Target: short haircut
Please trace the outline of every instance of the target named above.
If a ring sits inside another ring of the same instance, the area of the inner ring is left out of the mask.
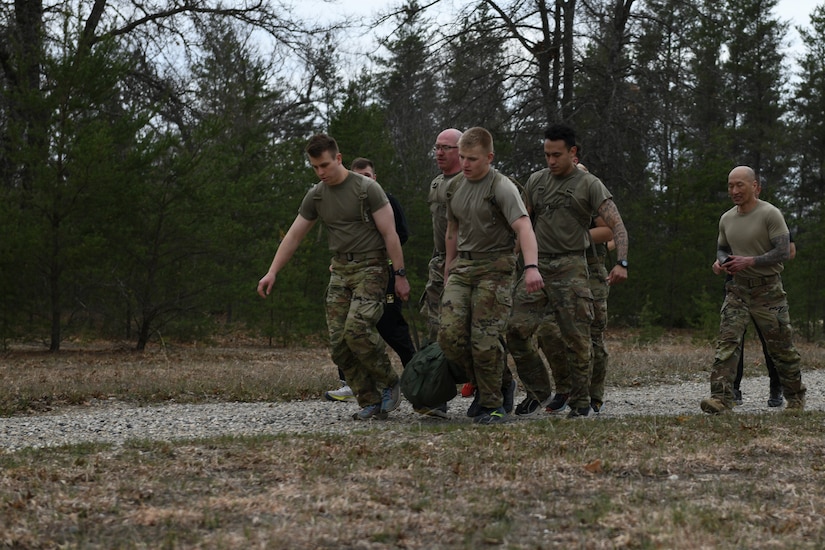
[[[339,152],[338,144],[335,139],[328,135],[323,133],[319,133],[311,137],[305,149],[306,154],[313,158],[318,158],[322,156],[324,152],[329,151],[332,157],[335,157]]]
[[[464,132],[458,140],[458,146],[462,148],[467,148],[480,147],[487,153],[493,152],[493,138],[489,131],[481,127],[473,127]]]
[[[362,170],[368,168],[368,167],[375,171],[375,167],[373,161],[367,158],[362,157],[358,157],[352,161],[351,166],[351,170]]]
[[[562,124],[556,124],[549,127],[545,132],[545,140],[554,141],[564,140],[568,150],[577,145],[577,140],[575,132],[572,127]]]

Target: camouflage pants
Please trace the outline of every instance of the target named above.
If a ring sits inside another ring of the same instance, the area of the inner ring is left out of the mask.
[[[478,389],[480,406],[487,408],[498,408],[503,404],[502,384],[506,363],[503,336],[512,303],[513,280],[515,265],[515,256],[508,255],[494,260],[472,260],[456,259],[451,267],[449,278],[445,285],[441,302],[441,320],[438,341],[446,357],[463,367],[470,381],[474,382]]]
[[[739,357],[742,352],[742,335],[748,323],[752,320],[764,337],[767,350],[775,363],[787,402],[790,406],[804,401],[806,388],[802,382],[800,366],[801,358],[792,341],[793,335],[786,296],[780,277],[776,276],[764,280],[736,277],[726,283],[726,295],[722,308],[719,334],[711,377],[711,396],[733,408],[733,384],[736,374]]]
[[[427,282],[421,300],[421,313],[426,316],[426,342],[422,342],[422,348],[428,343],[437,341],[438,334],[440,323],[440,306],[444,283],[443,277],[444,273],[444,256],[434,256],[429,262],[429,273]]]
[[[398,376],[391,367],[385,344],[375,327],[384,313],[384,301],[389,275],[386,259],[377,258],[368,260],[347,262],[333,259],[330,279],[326,295],[326,316],[333,362],[340,368],[362,407],[381,402],[381,390],[398,383]]]
[[[589,389],[591,377],[591,358],[592,350],[590,326],[594,318],[593,295],[588,284],[587,265],[584,256],[571,254],[548,259],[540,259],[539,265],[545,284],[544,292],[527,293],[522,278],[516,287],[513,307],[507,330],[507,344],[516,364],[518,374],[527,389],[538,399],[549,397],[551,385],[549,376],[533,340],[534,335],[552,367],[558,365],[558,372],[554,372],[558,392],[569,393],[570,406],[576,408],[590,407]]]
[[[590,400],[603,404],[604,400],[604,388],[609,355],[604,344],[604,334],[607,324],[607,300],[609,293],[609,285],[607,285],[607,272],[602,258],[598,263],[588,263],[589,275],[588,280],[593,296],[593,311],[594,315],[590,330],[593,353],[591,360],[592,364],[591,379],[589,388]],[[569,394],[572,388],[572,384],[563,337],[555,318],[551,316],[545,321],[538,339],[540,348],[545,354],[557,393]]]

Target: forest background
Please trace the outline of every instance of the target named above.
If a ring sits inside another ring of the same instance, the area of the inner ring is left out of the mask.
[[[391,2],[372,18],[331,19],[322,12],[303,20],[286,4],[265,0],[131,0],[105,1],[0,1],[0,340],[3,348],[23,341],[57,351],[65,341],[118,340],[140,349],[162,340],[201,341],[231,334],[278,346],[310,341],[325,333],[323,302],[330,256],[320,224],[280,276],[270,300],[261,300],[254,292],[307,189],[316,181],[302,151],[309,135],[324,130],[338,139],[346,164],[359,155],[375,160],[380,183],[404,205],[412,233],[404,251],[415,300],[423,290],[433,243],[426,190],[437,171],[431,149],[442,128],[484,126],[495,136],[497,169],[522,181],[543,165],[542,134],[548,123],[565,122],[579,130],[583,161],[610,189],[629,230],[629,281],[610,291],[611,324],[654,331],[688,327],[710,338],[717,328],[723,281],[712,274],[718,217],[731,206],[725,179],[734,165],[755,167],[764,186],[762,197],[782,208],[800,252],[783,275],[796,329],[809,341],[822,338],[825,302],[817,281],[825,265],[822,193],[825,179],[825,3],[813,10],[793,54],[786,49],[790,22],[778,13],[776,0],[683,1],[671,0],[527,0],[463,2]],[[421,327],[414,302],[407,315]]]

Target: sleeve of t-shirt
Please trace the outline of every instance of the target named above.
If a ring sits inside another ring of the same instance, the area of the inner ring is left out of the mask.
[[[520,218],[526,216],[527,212],[524,204],[522,200],[517,186],[508,178],[502,176],[496,186],[495,193],[496,199],[508,223],[511,225]]]
[[[776,207],[770,209],[769,215],[767,217],[767,225],[770,239],[772,240],[777,237],[788,234],[790,233],[781,211]]]
[[[386,194],[382,187],[375,181],[365,177],[368,182],[366,189],[367,195],[367,200],[371,211],[375,212],[383,207],[389,202]]]
[[[594,210],[593,214],[598,214],[598,210],[605,200],[612,199],[612,195],[601,180],[591,175],[593,178],[590,188],[590,197]]]
[[[316,220],[318,216],[317,207],[315,198],[317,187],[324,184],[321,181],[312,187],[306,194],[303,199],[299,208],[299,214],[307,220]]]

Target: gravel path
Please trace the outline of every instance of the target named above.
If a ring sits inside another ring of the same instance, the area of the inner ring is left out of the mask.
[[[87,406],[66,408],[44,414],[0,418],[0,452],[10,452],[29,447],[35,448],[87,442],[104,442],[119,445],[131,439],[167,440],[200,438],[220,436],[311,432],[320,433],[341,433],[364,428],[366,423],[353,421],[350,416],[359,408],[353,403],[332,403],[321,400],[271,403],[168,404],[153,406],[137,406],[116,402],[96,402]],[[709,383],[691,383],[639,388],[608,388],[604,408],[598,418],[610,418],[636,415],[668,415],[701,414],[698,402],[709,394]],[[470,423],[465,412],[471,400],[458,397],[450,403],[449,420],[433,419],[416,414],[406,401],[385,421],[371,421],[371,426],[391,429],[399,424],[409,424],[455,422]],[[736,408],[738,412],[773,414],[783,409],[769,409],[766,403],[768,395],[768,377],[756,377],[743,380],[744,405]],[[803,380],[808,388],[806,410],[825,410],[825,396],[822,391],[825,381],[825,371],[803,372]],[[511,421],[539,421],[551,415],[543,413],[529,420],[511,416]],[[524,393],[516,393],[516,404],[524,397]]]

